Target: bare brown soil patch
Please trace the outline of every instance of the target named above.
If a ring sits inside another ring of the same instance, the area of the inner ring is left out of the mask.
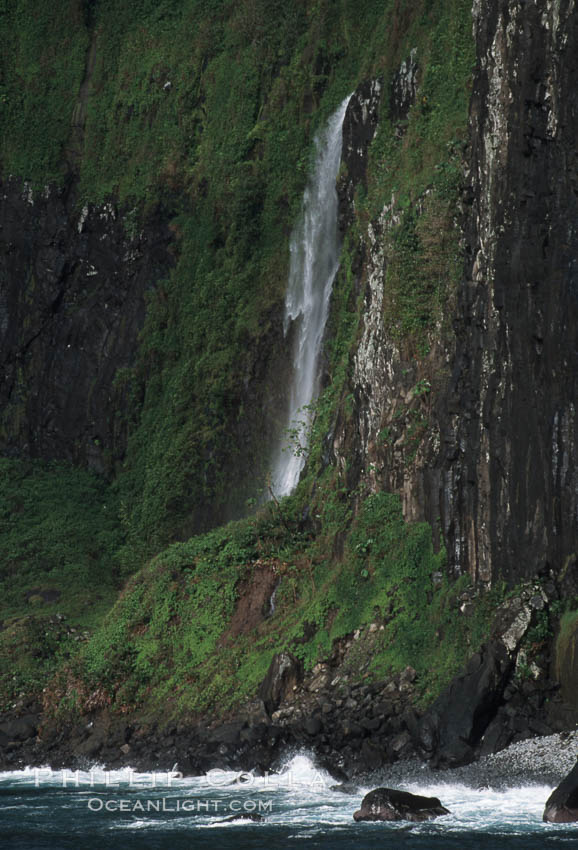
[[[271,597],[279,580],[277,563],[270,561],[257,561],[251,574],[248,578],[242,581],[239,587],[237,605],[228,628],[221,639],[222,644],[229,643],[232,639],[240,635],[247,634],[253,630],[269,616],[271,609]]]

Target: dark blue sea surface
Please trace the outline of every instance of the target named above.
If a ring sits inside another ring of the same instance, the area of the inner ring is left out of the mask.
[[[176,774],[138,774],[129,770],[108,772],[100,768],[76,773],[42,768],[0,774],[0,846],[16,850],[104,850],[108,848],[166,850],[205,848],[212,850],[276,849],[301,847],[352,850],[410,848],[416,850],[484,848],[490,850],[578,847],[578,827],[545,825],[541,820],[544,804],[552,788],[533,785],[503,790],[477,789],[453,783],[421,784],[406,782],[404,789],[440,798],[452,814],[425,824],[391,823],[355,823],[352,817],[368,788],[349,795],[331,789],[335,780],[316,769],[306,755],[295,756],[280,775],[258,778],[245,774],[212,771],[206,777],[184,778]],[[249,813],[260,813],[265,819],[261,824],[241,819],[219,824],[219,820]]]

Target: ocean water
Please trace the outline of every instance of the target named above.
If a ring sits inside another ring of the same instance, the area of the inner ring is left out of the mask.
[[[176,773],[142,774],[129,769],[108,772],[98,766],[86,771],[53,771],[47,768],[30,768],[20,771],[0,773],[0,846],[16,850],[95,850],[145,848],[157,849],[206,848],[221,850],[296,848],[302,847],[353,850],[401,848],[431,849],[510,848],[530,849],[578,847],[578,827],[547,825],[541,820],[545,802],[553,788],[535,784],[498,790],[476,788],[450,782],[396,782],[395,787],[439,798],[452,814],[428,823],[355,823],[352,817],[365,793],[375,784],[349,795],[330,789],[336,782],[326,773],[317,769],[307,754],[298,754],[288,761],[280,774],[257,778],[250,773],[211,771],[205,777],[185,778]],[[223,819],[250,812],[259,813],[266,819],[259,823],[239,819],[222,824]]]

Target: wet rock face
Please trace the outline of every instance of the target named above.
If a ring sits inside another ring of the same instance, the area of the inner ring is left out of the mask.
[[[578,532],[578,424],[575,407],[578,391],[578,270],[576,265],[578,209],[575,141],[578,124],[578,107],[574,93],[578,84],[578,23],[571,0],[501,4],[494,0],[476,0],[473,11],[478,63],[471,106],[471,149],[466,200],[470,205],[466,223],[468,264],[461,292],[457,326],[458,344],[442,442],[446,446],[440,507],[450,559],[459,571],[469,571],[473,578],[487,583],[498,576],[514,581],[530,576],[548,564],[559,570],[574,548]]]
[[[71,188],[49,187],[39,193],[20,181],[10,180],[1,185],[0,230],[2,245],[0,253],[0,403],[2,414],[2,452],[34,457],[67,459],[105,472],[104,450],[113,461],[123,456],[126,437],[121,389],[114,397],[113,380],[117,369],[133,364],[138,334],[145,316],[144,295],[171,267],[169,219],[158,211],[150,217],[142,231],[137,230],[135,213],[122,213],[112,204],[75,209]]]
[[[546,803],[543,819],[545,822],[556,823],[565,823],[578,822],[578,761],[572,770],[554,791]]]
[[[354,821],[395,821],[406,820],[416,822],[420,822],[433,819],[451,812],[441,804],[439,798],[429,798],[389,788],[379,788],[370,792],[364,797],[360,809],[353,814]]]
[[[389,234],[399,223],[399,213],[394,198],[368,226],[352,266],[356,279],[356,288],[363,296],[360,338],[353,359],[350,392],[355,401],[352,418],[340,416],[333,436],[332,453],[349,487],[354,488],[362,477],[375,490],[401,491],[404,496],[404,515],[409,519],[423,519],[423,510],[416,512],[413,498],[416,487],[407,486],[408,472],[402,449],[385,449],[379,436],[387,427],[393,432],[404,420],[408,407],[408,394],[416,381],[412,364],[403,358],[399,345],[386,332],[384,320],[386,271],[389,260],[387,244]],[[416,96],[417,76],[417,55],[413,52],[400,66],[387,91],[379,79],[364,83],[352,96],[344,121],[343,174],[338,184],[340,228],[344,231],[354,219],[354,196],[357,185],[364,183],[369,145],[377,129],[380,110],[387,111],[402,136],[404,129],[404,121]],[[405,498],[406,489],[412,492]],[[417,488],[422,490],[421,481]]]
[[[355,191],[357,186],[365,180],[368,150],[376,130],[382,89],[382,80],[378,78],[362,83],[353,94],[348,105],[343,124],[343,134],[341,175],[338,179],[337,186],[339,201],[339,227],[343,234],[353,220]]]
[[[409,56],[402,64],[394,76],[391,84],[390,99],[390,116],[393,121],[403,121],[407,119],[411,107],[416,97],[418,79],[418,72],[417,53],[416,49],[412,49]]]

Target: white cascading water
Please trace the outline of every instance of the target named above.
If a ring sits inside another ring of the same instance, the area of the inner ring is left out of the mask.
[[[433,774],[417,762],[389,766],[369,783],[342,787],[305,752],[290,756],[278,772],[259,774],[215,768],[204,776],[186,777],[173,771],[143,773],[127,768],[109,771],[98,765],[89,770],[55,770],[45,767],[0,773],[3,827],[9,827],[8,835],[16,837],[15,847],[41,846],[29,841],[38,835],[43,847],[60,847],[62,834],[75,833],[78,846],[110,846],[115,833],[124,847],[136,846],[135,836],[147,834],[160,846],[183,839],[192,846],[234,848],[241,846],[289,847],[313,839],[316,847],[333,848],[382,847],[388,849],[413,846],[421,848],[462,847],[520,848],[531,850],[576,845],[575,824],[546,825],[541,819],[545,803],[552,791],[552,784],[535,785],[529,780],[487,786],[483,762],[473,766],[469,784],[459,780],[452,771]],[[366,793],[380,784],[427,796],[437,796],[451,813],[432,822],[354,823],[353,816]],[[565,762],[559,778],[573,761],[572,749],[556,752],[561,742],[555,737],[530,742],[543,760]],[[257,844],[233,838],[238,828],[250,832],[258,827],[264,838]],[[240,818],[256,811],[265,821],[257,825]],[[219,830],[213,843],[199,838],[203,830]],[[521,764],[515,756],[509,767],[515,775]],[[236,814],[242,816],[232,822],[222,822]],[[403,780],[405,770],[412,776]]]
[[[308,434],[312,419],[311,405],[319,391],[319,359],[333,282],[339,265],[340,244],[337,220],[338,204],[336,181],[341,158],[343,121],[350,96],[348,96],[331,117],[325,129],[315,136],[316,157],[315,167],[304,193],[301,216],[292,234],[290,244],[290,267],[285,306],[284,329],[286,335],[292,323],[296,322],[293,356],[293,373],[285,432],[273,463],[271,488],[276,497],[288,495],[296,487],[305,462]]]

